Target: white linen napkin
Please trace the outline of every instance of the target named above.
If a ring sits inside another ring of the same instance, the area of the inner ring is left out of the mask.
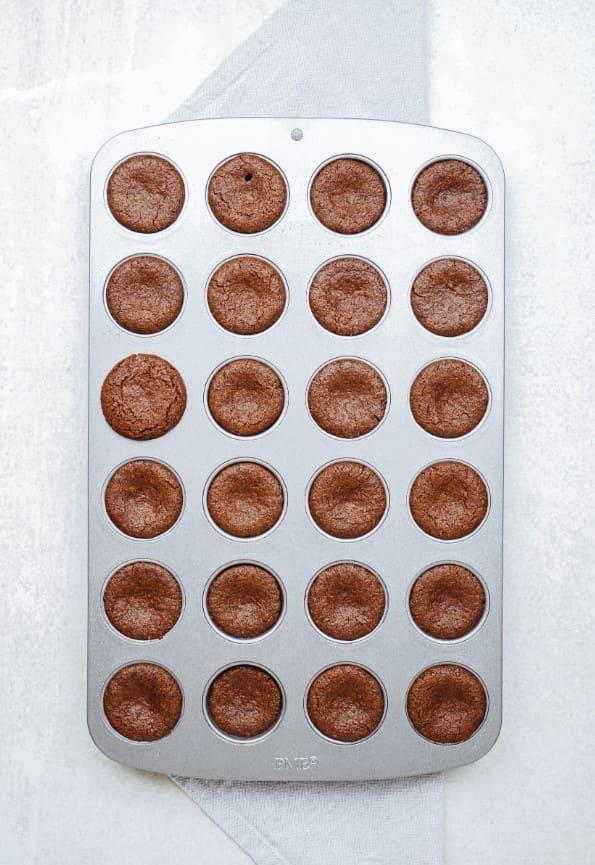
[[[238,116],[355,117],[427,123],[426,0],[289,0],[258,31],[229,56],[221,65],[168,119],[189,120],[204,117]]]
[[[425,0],[289,0],[167,119],[174,121],[229,116],[352,117],[427,122]],[[382,781],[338,783],[253,783],[208,781],[177,777],[173,780],[260,865],[438,865],[442,860],[443,789],[440,775]]]

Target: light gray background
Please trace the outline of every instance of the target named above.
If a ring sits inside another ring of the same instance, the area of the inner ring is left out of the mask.
[[[1,674],[0,827],[3,864],[79,865],[129,862],[246,865],[248,858],[166,778],[142,774],[109,762],[93,748],[84,723],[86,565],[85,556],[87,237],[87,176],[91,156],[104,139],[123,129],[155,122],[172,111],[223,58],[281,4],[275,0],[128,0],[0,1],[3,37],[0,49],[2,146],[0,227],[3,240],[3,307],[0,316],[0,434],[2,602],[0,606]],[[588,162],[592,146],[590,45],[595,27],[590,2],[551,0],[433,0],[430,15],[430,122],[482,136],[500,153],[508,177],[508,275],[505,566],[505,721],[499,743],[481,763],[448,773],[446,789],[446,865],[498,865],[512,861],[535,865],[582,865],[592,861],[593,687],[592,645],[594,592],[593,469],[593,275],[587,217],[592,198]]]

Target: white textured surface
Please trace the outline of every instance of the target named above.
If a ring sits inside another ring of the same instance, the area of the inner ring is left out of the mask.
[[[0,317],[1,371],[0,473],[2,482],[1,545],[2,577],[0,714],[4,735],[0,751],[0,816],[3,864],[99,865],[124,862],[241,865],[249,861],[170,781],[113,765],[94,750],[84,726],[85,558],[84,536],[87,252],[86,197],[89,158],[104,139],[119,130],[156,121],[171,111],[231,49],[281,3],[274,0],[211,3],[206,0],[15,2],[0,0],[3,25],[1,105],[3,151],[0,224],[3,238],[4,308]],[[499,743],[482,762],[447,775],[446,865],[505,865],[587,865],[594,826],[590,796],[594,771],[591,729],[594,708],[592,646],[594,596],[592,454],[587,425],[593,429],[593,293],[586,214],[592,201],[588,183],[590,59],[594,12],[587,0],[476,0],[434,0],[431,33],[431,122],[482,136],[501,154],[508,179],[507,473],[505,571],[505,722]]]

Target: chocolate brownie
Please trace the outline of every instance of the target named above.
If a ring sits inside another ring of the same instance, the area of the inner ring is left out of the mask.
[[[388,301],[388,293],[385,281],[381,273],[370,263],[361,259],[350,257],[343,257],[332,260],[319,269],[312,281],[309,292],[309,302],[312,313],[321,326],[333,333],[343,336],[354,336],[364,333],[374,327],[381,319],[385,312]]]
[[[127,438],[138,440],[148,440],[162,436],[178,424],[186,408],[186,389],[182,378],[177,370],[163,358],[149,354],[134,354],[125,358],[113,367],[104,380],[101,391],[101,405],[106,421],[119,434]]]
[[[134,333],[143,334],[155,334],[170,326],[176,319],[181,311],[184,298],[184,290],[181,278],[173,266],[163,259],[149,255],[139,255],[124,261],[115,268],[111,274],[106,289],[106,304],[114,320],[122,327]]]
[[[229,362],[219,369],[212,378],[208,389],[207,400],[212,417],[224,430],[238,436],[252,436],[266,431],[277,421],[281,414],[285,403],[285,393],[281,380],[275,371],[267,364],[251,358],[241,358]]]
[[[348,562],[342,562],[327,567],[317,575],[309,590],[307,600],[309,613],[315,625],[325,634],[335,639],[349,641],[358,639],[370,633],[377,627],[383,616],[386,602],[384,589],[375,574],[367,568],[359,564]]]
[[[324,430],[333,435],[345,438],[354,438],[364,435],[374,429],[382,420],[385,414],[387,405],[387,391],[383,379],[371,365],[361,360],[353,358],[344,358],[327,363],[314,376],[308,389],[308,406],[313,419]]]
[[[182,708],[182,693],[174,677],[162,667],[152,663],[135,663],[122,668],[109,681],[104,693],[103,702],[104,711],[108,721],[115,730],[126,738],[137,741],[155,741],[169,734],[175,727],[180,717]]]
[[[275,625],[281,614],[283,603],[283,596],[277,579],[265,568],[248,563],[231,566],[222,571],[213,579],[208,590],[206,603],[209,616],[215,625],[227,635],[237,638],[253,638],[262,635]]]
[[[411,512],[415,521],[422,530],[433,537],[443,540],[452,540],[461,538],[471,533],[482,523],[488,508],[488,495],[486,487],[479,474],[470,466],[454,460],[444,460],[429,465],[418,474],[412,486],[409,499]]]
[[[272,471],[256,462],[234,462],[220,470],[211,482],[207,494],[207,506],[212,519],[221,530],[232,535],[244,538],[255,537],[268,531],[278,522],[282,514],[284,505],[284,495],[281,483]]]
[[[207,708],[212,722],[220,730],[228,735],[243,738],[252,738],[264,734],[274,726],[280,717],[283,702],[280,688],[274,678],[263,669],[249,665],[239,665],[225,670],[217,676],[210,686],[207,697]]]
[[[108,516],[117,528],[131,537],[148,539],[155,537],[169,530],[179,518],[183,503],[183,494],[181,485],[176,476],[168,467],[154,460],[136,459],[125,463],[114,472],[106,486],[105,495],[105,505]]]
[[[355,234],[367,230],[379,220],[385,210],[387,199],[387,194],[384,182],[378,171],[368,163],[362,160],[353,158],[338,158],[324,166],[316,175],[311,185],[310,194],[311,205],[315,215],[322,224],[333,231],[343,234]]]
[[[239,335],[250,335],[263,332],[273,325],[280,317],[286,305],[286,291],[284,282],[278,270],[265,260],[252,256],[240,256],[224,262],[215,272],[210,279],[207,291],[207,301],[211,312],[216,321],[226,330]]]
[[[176,624],[182,609],[182,593],[178,582],[168,569],[156,563],[148,561],[136,561],[120,567],[111,577],[104,591],[103,598],[105,612],[112,625],[121,633],[130,638],[140,640],[153,640],[162,638]]]
[[[379,523],[384,515],[387,505],[387,499],[384,485],[375,471],[364,464],[354,461],[338,461],[330,464],[318,473],[311,485],[308,498],[310,512],[316,524],[326,533],[340,539],[351,539],[361,537],[372,531]]]
[[[474,329],[486,313],[488,302],[488,291],[485,281],[477,269],[466,262],[453,258],[442,258],[429,263],[415,278],[411,292],[411,301],[413,312],[420,323],[429,331],[439,336],[452,337],[461,335]]]
[[[350,664],[342,664],[328,668],[318,675],[309,688],[307,699],[307,709],[310,719],[316,728],[325,736],[343,742],[353,742],[366,738],[376,730],[382,720],[385,702],[382,689],[376,678],[369,672],[358,666]]]
[[[253,153],[243,153],[230,158],[215,170],[209,182],[208,191],[208,200],[212,213],[218,221],[231,230],[242,233],[254,233],[263,231],[279,220],[285,209],[288,195],[285,181],[279,169],[266,159]]]
[[[485,691],[479,679],[467,669],[453,664],[442,664],[428,668],[418,676],[410,688],[407,699],[407,711],[412,724],[421,735],[435,742],[444,743],[457,743],[469,739],[483,722],[487,708],[487,700]]]
[[[415,214],[424,226],[437,233],[447,235],[455,235],[468,231],[480,221],[487,207],[487,188],[481,174],[469,164],[457,159],[445,159],[433,163],[421,171],[415,181],[412,192],[412,203]]]
[[[484,613],[486,602],[485,592],[480,581],[471,571],[459,564],[446,563],[431,567],[418,577],[412,588],[409,599],[409,605],[412,617],[419,628],[427,634],[438,639],[449,640],[463,637],[474,629],[481,619]]]
[[[438,437],[451,438],[467,434],[479,424],[487,410],[489,398],[487,385],[482,375],[472,366],[464,361],[453,359],[442,359],[429,364],[417,376],[410,390],[410,407],[416,421],[424,430]]]
[[[162,157],[150,154],[140,154],[126,159],[113,170],[107,185],[107,200],[110,210],[117,221],[130,230],[141,233],[154,233],[169,227],[178,217],[183,207],[185,199],[185,187],[181,176],[172,163]]]

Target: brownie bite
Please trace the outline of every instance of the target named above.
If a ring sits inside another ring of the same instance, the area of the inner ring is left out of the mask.
[[[216,169],[208,184],[208,202],[214,216],[223,225],[235,232],[251,234],[263,231],[279,220],[285,210],[288,194],[285,181],[279,169],[268,160],[253,153],[241,153],[229,159]]]
[[[410,611],[415,624],[425,633],[440,640],[450,640],[464,637],[476,627],[483,617],[486,605],[485,593],[481,581],[468,569],[456,563],[446,563],[431,567],[418,577],[411,590],[409,600]]]
[[[155,741],[171,733],[180,718],[182,707],[182,693],[174,677],[161,666],[149,663],[135,663],[122,668],[110,679],[104,691],[103,702],[104,711],[110,725],[123,736],[134,741]]]
[[[182,610],[182,593],[178,582],[168,569],[154,562],[146,561],[137,561],[122,566],[111,577],[104,590],[103,601],[105,612],[111,624],[123,635],[135,640],[153,640],[162,638],[177,622]]]
[[[106,421],[119,435],[136,440],[148,440],[162,436],[178,424],[186,408],[186,389],[182,378],[176,368],[161,357],[148,354],[134,354],[124,359],[114,366],[104,380],[101,391],[101,405]]]
[[[226,634],[232,637],[246,639],[258,637],[270,630],[279,620],[283,605],[283,596],[277,579],[267,570],[260,566],[248,563],[241,563],[229,567],[217,574],[210,584],[207,594],[206,603],[208,613],[213,623]]]
[[[282,413],[285,401],[284,387],[278,374],[267,364],[251,358],[240,358],[229,362],[219,369],[212,378],[208,388],[207,399],[209,410],[216,423],[229,433],[239,436],[253,436],[265,431],[275,424]]]
[[[382,420],[385,414],[388,400],[386,387],[382,378],[373,366],[361,360],[353,358],[343,358],[325,364],[313,377],[308,390],[308,407],[315,422],[326,432],[342,438],[354,438],[359,437],[373,430]]]
[[[468,163],[454,159],[445,159],[433,163],[421,171],[415,181],[412,192],[412,204],[415,214],[424,226],[437,233],[445,235],[455,235],[468,231],[476,225],[485,213],[488,197],[486,185],[480,173]]]
[[[383,717],[385,703],[383,691],[377,679],[369,672],[358,666],[350,664],[342,664],[328,668],[318,675],[312,683],[307,693],[307,709],[309,717],[316,728],[324,735],[335,740],[345,742],[356,742],[369,736],[377,729]]]
[[[107,514],[116,527],[130,537],[147,539],[155,537],[169,530],[176,522],[180,515],[183,504],[183,493],[181,485],[173,471],[160,462],[146,459],[137,459],[124,463],[113,473],[106,486],[104,499]]]
[[[467,333],[475,328],[485,315],[488,304],[488,290],[484,279],[476,268],[464,261],[453,258],[442,258],[432,262],[422,269],[415,279],[411,291],[411,303],[414,314],[422,326],[438,336],[454,337]]]
[[[482,420],[488,408],[489,396],[487,385],[482,375],[471,364],[455,359],[442,359],[429,364],[418,374],[410,390],[410,405],[413,416],[419,425],[430,434],[444,438],[452,438],[465,435],[475,428]]]
[[[385,592],[377,576],[363,565],[349,562],[342,562],[327,567],[317,575],[310,587],[307,599],[308,611],[315,626],[325,634],[337,640],[350,641],[359,639],[371,633],[379,624],[384,613],[386,603]]]
[[[207,492],[207,506],[210,516],[218,527],[227,534],[243,538],[256,537],[270,530],[281,518],[284,505],[284,493],[281,483],[273,472],[259,463],[243,461],[233,463],[220,470],[211,482]]]
[[[207,708],[211,721],[219,730],[228,735],[247,739],[262,735],[271,729],[279,719],[282,710],[283,698],[278,684],[270,674],[261,668],[249,665],[238,665],[225,670],[217,676],[210,686],[207,696]]]
[[[207,300],[211,313],[220,326],[233,333],[241,335],[251,335],[263,332],[272,326],[280,317],[285,307],[287,298],[285,285],[280,273],[273,265],[263,259],[252,256],[239,256],[223,263],[210,278],[207,291]]]
[[[464,463],[452,460],[444,460],[429,465],[418,474],[411,488],[409,499],[411,513],[415,521],[424,532],[440,540],[456,540],[470,534],[481,524],[487,513],[488,507],[488,494],[485,484],[479,474],[470,466]]]
[[[155,334],[170,326],[180,314],[184,299],[184,290],[181,278],[175,268],[164,259],[149,255],[139,255],[124,261],[115,268],[109,278],[106,289],[106,304],[111,315],[117,324],[131,332],[139,334]]]
[[[340,461],[332,463],[321,470],[316,476],[311,484],[308,499],[310,512],[316,524],[327,534],[340,539],[352,539],[364,536],[373,530],[383,518],[387,505],[387,498],[385,488],[378,474],[367,465],[354,461]]]
[[[330,261],[318,270],[311,283],[309,293],[309,305],[314,316],[321,326],[331,332],[341,336],[355,336],[366,332],[375,326],[383,318],[388,302],[388,293],[385,281],[378,269],[365,260],[351,257],[341,257]]]
[[[316,174],[310,189],[310,199],[313,212],[322,224],[333,231],[343,234],[353,234],[362,232],[373,226],[381,217],[386,207],[387,193],[384,182],[379,172],[370,164],[360,159],[350,158],[338,158],[327,164]]]
[[[487,708],[487,697],[482,684],[474,674],[465,668],[452,664],[442,664],[428,668],[418,676],[410,688],[407,697],[407,711],[414,728],[424,737],[438,743],[457,743],[469,739],[483,722]]]
[[[160,156],[149,154],[141,154],[130,157],[118,165],[111,174],[107,186],[107,200],[110,211],[118,222],[132,231],[142,233],[154,233],[169,227],[178,217],[183,207],[185,199],[185,190],[184,183],[180,174],[170,161]]]

